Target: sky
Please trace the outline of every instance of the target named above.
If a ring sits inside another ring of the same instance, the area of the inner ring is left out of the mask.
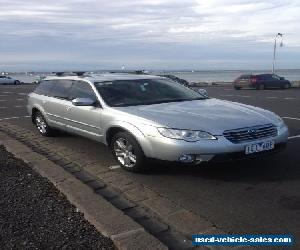
[[[58,0],[0,0],[0,25],[1,29],[0,50],[0,71],[34,71],[119,69],[123,67],[127,69],[166,70],[182,70],[247,69],[270,69],[272,64],[274,39],[278,32],[283,33],[283,47],[277,47],[277,68],[293,69],[300,68],[300,0],[271,1],[263,0],[144,0]]]

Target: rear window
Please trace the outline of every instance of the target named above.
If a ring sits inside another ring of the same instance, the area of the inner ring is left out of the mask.
[[[43,95],[49,96],[52,88],[53,86],[53,82],[49,80],[44,80],[43,82],[42,80],[38,87],[34,90],[34,93],[38,94]]]

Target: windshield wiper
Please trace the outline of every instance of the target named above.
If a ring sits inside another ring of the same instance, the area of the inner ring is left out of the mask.
[[[163,103],[178,102],[189,101],[200,100],[204,100],[209,98],[203,97],[198,97],[200,98],[187,99],[183,98],[177,99],[170,99],[160,100],[148,102],[129,103],[127,104],[123,103],[117,104],[112,105],[115,107],[122,107],[131,106],[148,105],[159,104]]]

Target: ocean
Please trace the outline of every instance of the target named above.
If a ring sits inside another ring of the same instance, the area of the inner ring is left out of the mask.
[[[255,74],[270,73],[270,70],[211,70],[202,70],[200,71],[148,71],[149,73],[154,74],[170,74],[186,80],[190,82],[209,82],[207,83],[216,82],[231,82],[239,76],[243,74]],[[277,74],[284,77],[289,80],[294,81],[300,81],[300,69],[281,69],[276,71],[276,75]],[[27,83],[31,82],[36,79],[41,75],[47,75],[47,73],[36,73],[30,74],[20,73],[10,74],[10,75],[22,81]],[[103,72],[102,70],[97,72]],[[98,71],[93,71],[96,72]]]

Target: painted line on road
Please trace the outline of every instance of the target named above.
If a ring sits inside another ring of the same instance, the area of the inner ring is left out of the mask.
[[[17,108],[21,108],[25,106],[21,106],[17,105],[13,107]]]
[[[283,99],[287,100],[298,100],[298,98],[290,97],[287,97]]]
[[[5,94],[12,94],[14,92],[2,92]]]
[[[18,117],[12,117],[4,118],[0,118],[0,121],[7,120],[17,119],[24,118],[28,118],[31,116],[22,116]]]
[[[265,97],[268,99],[277,99],[279,97],[274,97],[270,96],[272,97]]]
[[[3,102],[7,100],[5,100],[0,100],[0,102]]]
[[[0,97],[5,97],[9,95],[7,95],[0,95]]]
[[[300,118],[288,117],[282,117],[283,119],[287,119],[296,120],[300,121]]]
[[[292,136],[288,137],[289,140],[292,139],[300,138],[300,135],[295,135],[297,136]]]
[[[28,95],[28,93],[16,93],[19,95]]]
[[[26,100],[24,98],[20,98],[15,100],[20,101]]]
[[[7,107],[0,107],[0,109],[5,109],[9,107]]]

